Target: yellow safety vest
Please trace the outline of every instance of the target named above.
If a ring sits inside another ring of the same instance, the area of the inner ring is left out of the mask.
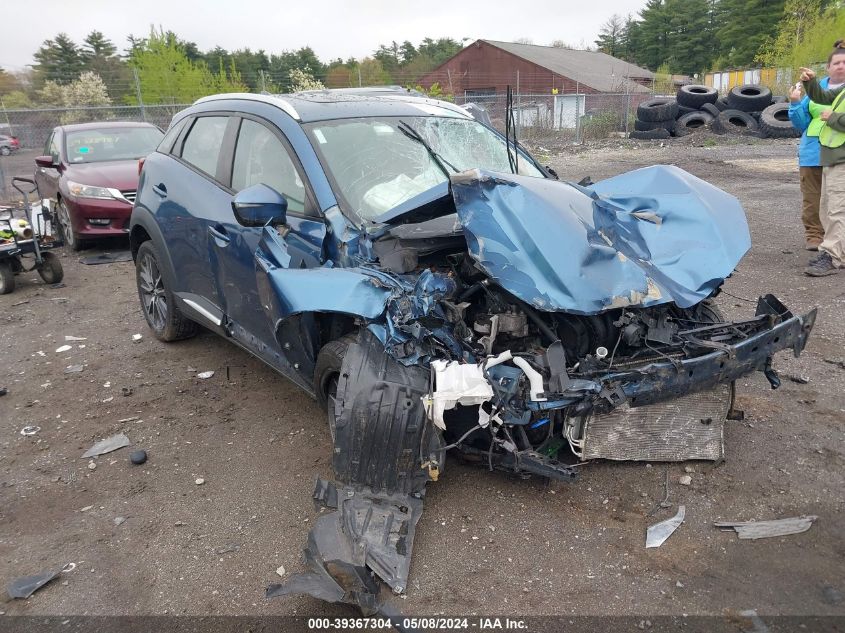
[[[830,148],[837,148],[845,144],[845,132],[840,132],[825,124],[819,134],[819,141],[821,145]],[[832,111],[836,113],[845,113],[845,88],[843,88],[834,100],[832,106]]]
[[[825,122],[820,117],[821,112],[825,110],[830,109],[829,106],[818,104],[810,99],[808,105],[808,109],[811,119],[806,131],[806,135],[809,137],[819,137],[821,130],[825,127]]]

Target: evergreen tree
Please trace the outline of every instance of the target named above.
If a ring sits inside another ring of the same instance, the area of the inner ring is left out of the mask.
[[[716,34],[720,52],[719,65],[725,67],[738,67],[751,65],[765,44],[777,34],[779,25],[784,13],[785,0],[719,0],[717,7],[719,27]]]
[[[84,68],[84,62],[79,47],[64,33],[59,33],[54,40],[45,40],[34,56],[36,63],[34,67],[39,82],[53,81],[61,85],[69,83],[77,79]]]
[[[647,0],[646,5],[640,13],[640,23],[638,27],[638,49],[636,58],[638,62],[650,68],[657,68],[670,57],[668,48],[671,26],[670,22],[671,16],[666,6],[666,0]]]
[[[714,57],[713,34],[711,16],[711,6],[709,0],[666,0],[666,11],[669,16],[669,31],[666,60],[672,73],[681,73],[690,75],[710,69]]]

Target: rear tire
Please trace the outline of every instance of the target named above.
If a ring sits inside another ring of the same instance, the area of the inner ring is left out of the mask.
[[[51,252],[43,252],[42,255],[43,264],[38,268],[38,272],[45,284],[55,284],[61,282],[63,278],[63,268],[61,262],[56,254]]]
[[[158,339],[167,342],[188,338],[196,334],[198,328],[197,324],[184,316],[177,307],[174,296],[165,283],[161,259],[152,241],[144,241],[139,248],[136,257],[136,282],[143,313],[148,325]]]
[[[15,281],[14,272],[12,268],[11,263],[7,261],[0,262],[0,295],[8,294],[14,291],[15,287]]]

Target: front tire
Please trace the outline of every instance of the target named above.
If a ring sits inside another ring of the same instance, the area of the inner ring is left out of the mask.
[[[148,325],[158,339],[167,342],[188,338],[196,334],[198,325],[184,316],[177,307],[174,296],[170,289],[166,286],[161,264],[161,259],[152,241],[146,241],[139,247],[136,258],[136,281],[142,310]]]
[[[329,342],[320,349],[315,364],[314,381],[315,393],[319,405],[323,410],[327,409],[329,401],[335,397],[342,363],[350,344],[356,340],[357,335],[353,333]]]
[[[0,155],[6,156],[10,156],[11,152],[10,148],[3,146],[5,147],[0,147]]]
[[[70,216],[66,205],[60,198],[57,204],[57,217],[62,236],[65,246],[75,252],[79,252],[85,247],[85,243],[74,233]]]

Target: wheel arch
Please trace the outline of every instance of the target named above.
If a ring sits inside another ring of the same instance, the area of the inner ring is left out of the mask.
[[[152,241],[161,260],[164,270],[165,279],[172,291],[176,290],[176,277],[172,259],[160,227],[150,212],[142,208],[137,207],[133,210],[130,222],[130,231],[129,236],[131,253],[134,262],[136,260],[138,251],[143,242]]]

